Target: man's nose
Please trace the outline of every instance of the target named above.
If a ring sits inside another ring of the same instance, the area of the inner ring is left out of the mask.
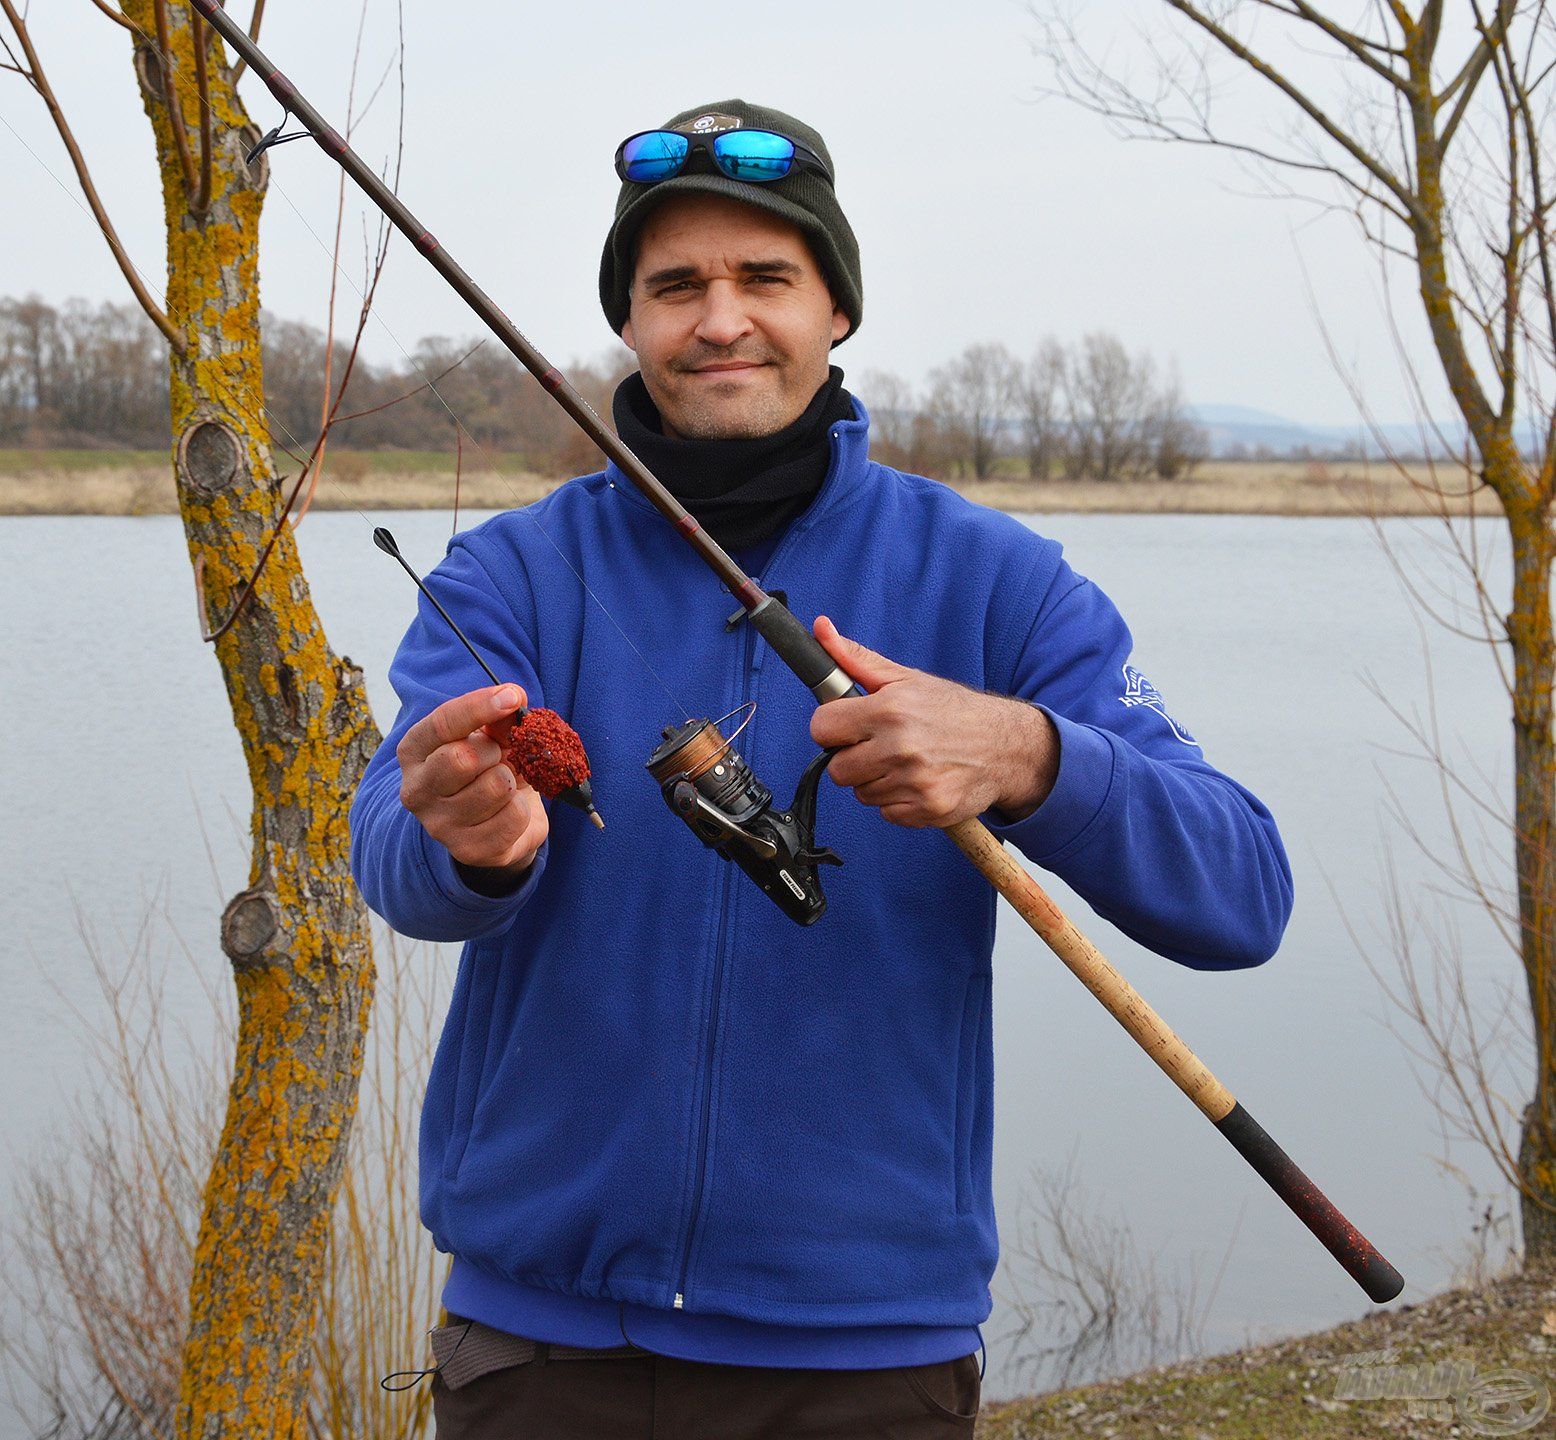
[[[752,331],[752,322],[743,303],[738,285],[723,279],[711,282],[705,290],[703,304],[696,331],[697,338],[709,345],[727,347]]]

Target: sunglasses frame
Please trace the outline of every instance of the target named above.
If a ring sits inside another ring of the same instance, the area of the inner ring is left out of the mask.
[[[718,174],[745,183],[768,184],[790,177],[796,165],[807,165],[816,170],[831,184],[833,180],[830,170],[820,156],[801,141],[780,131],[756,126],[710,133],[695,133],[658,126],[629,135],[617,146],[614,162],[617,175],[627,183],[649,186],[663,182],[685,173],[692,156],[701,149]],[[737,136],[743,133],[775,135],[789,142],[795,148],[789,170],[782,175],[769,177],[732,176],[724,169],[714,148],[715,141],[727,136]],[[637,180],[626,173],[625,149],[635,140],[654,134],[674,135],[688,141],[688,150],[675,170],[654,180]]]

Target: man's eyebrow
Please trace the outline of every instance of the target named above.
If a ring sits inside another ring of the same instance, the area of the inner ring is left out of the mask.
[[[652,287],[662,284],[673,283],[696,276],[696,267],[688,265],[659,269],[645,277],[641,283],[646,287]]]
[[[755,260],[742,262],[737,268],[744,273],[775,273],[796,276],[802,274],[802,268],[796,263],[786,259],[771,259],[769,260]]]
[[[789,259],[775,258],[743,261],[736,268],[743,274],[777,274],[789,276],[800,276],[803,268]],[[641,283],[648,288],[675,283],[697,277],[698,267],[691,265],[681,265],[660,269],[646,276]]]

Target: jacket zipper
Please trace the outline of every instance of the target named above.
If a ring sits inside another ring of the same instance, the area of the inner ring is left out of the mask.
[[[700,1109],[698,1155],[690,1217],[673,1304],[675,1309],[683,1308],[693,1242],[695,1237],[704,1186],[714,1064],[723,970],[727,951],[730,947],[729,920],[731,901],[732,873],[736,868],[731,860],[723,865],[717,947],[705,1055],[705,1075]],[[741,680],[749,676],[754,656],[754,628],[748,624],[742,646]],[[745,734],[750,735],[752,726],[748,725]]]
[[[730,940],[729,917],[733,874],[737,869],[733,861],[725,861],[720,903],[719,932],[705,1054],[706,1075],[700,1108],[698,1152],[691,1211],[673,1302],[673,1309],[683,1310],[693,1244],[696,1233],[705,1179],[714,1059],[723,971]],[[739,678],[743,682],[753,674],[756,636],[755,627],[746,621]],[[763,567],[771,575],[778,559],[785,554],[799,537],[792,527]],[[838,432],[833,430],[829,438],[833,448],[823,489],[832,479],[840,457],[836,445]],[[755,715],[746,729],[742,752],[749,763],[755,764],[751,749],[755,720]]]

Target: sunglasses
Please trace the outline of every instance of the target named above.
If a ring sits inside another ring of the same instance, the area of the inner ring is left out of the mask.
[[[706,151],[719,171],[731,179],[764,184],[787,177],[796,166],[809,166],[831,182],[832,178],[826,165],[815,152],[790,137],[765,129],[743,129],[724,131],[714,135],[689,135],[678,131],[659,129],[637,133],[624,140],[615,153],[615,170],[622,180],[651,185],[681,173],[694,150]]]

